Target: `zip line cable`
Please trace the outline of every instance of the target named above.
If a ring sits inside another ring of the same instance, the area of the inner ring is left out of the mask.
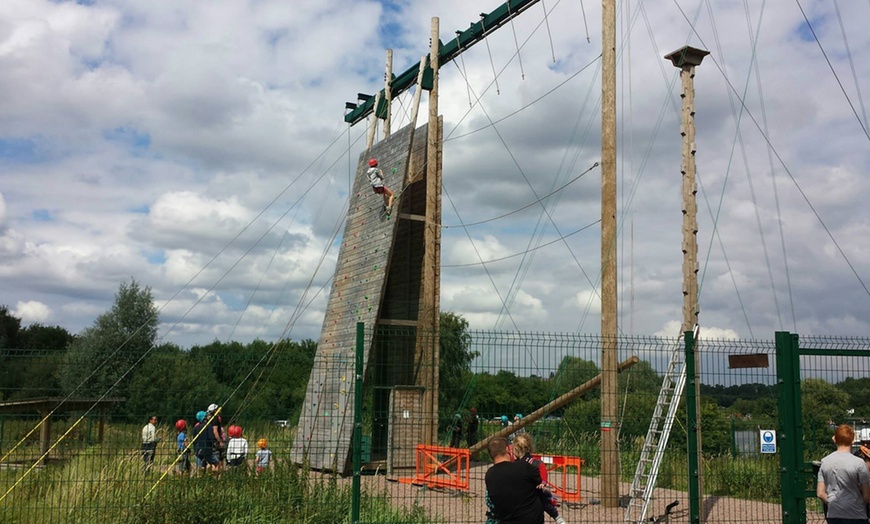
[[[489,128],[494,124],[497,124],[514,116],[542,100],[565,85],[598,61],[600,61],[601,55],[598,55],[593,61],[588,63],[561,82],[534,100],[514,111],[496,120],[492,123],[456,136],[450,136],[442,141],[447,142],[466,137]],[[464,71],[459,72],[465,80],[467,87],[470,86]],[[486,92],[484,91],[481,96]]]
[[[713,215],[713,233],[710,237],[704,267],[700,277],[699,296],[703,290],[703,283],[708,268],[714,240],[714,236],[718,234],[718,226],[725,200],[725,193],[731,176],[735,151],[739,143],[747,176],[747,181],[753,208],[769,282],[771,287],[774,304],[780,329],[783,325],[780,305],[765,235],[760,212],[760,208],[751,175],[751,168],[746,155],[741,131],[741,125],[744,112],[743,106],[736,108],[733,101],[735,95],[729,92],[729,101],[732,105],[732,115],[735,119],[735,131],[731,145],[724,177],[716,211]],[[753,64],[757,63],[757,44],[763,16],[760,15],[757,25],[754,31],[747,10],[746,15],[751,48],[750,63],[745,80],[742,94],[736,96],[745,101],[748,95],[753,69]],[[763,15],[766,0],[761,5],[761,14]],[[711,20],[715,28],[715,18],[711,15]],[[718,31],[714,31],[714,38],[718,36]],[[774,170],[771,161],[771,175]],[[724,58],[724,54],[720,51],[720,56]],[[763,105],[763,96],[760,92],[761,99]],[[785,251],[782,255],[787,258]],[[763,132],[768,133],[765,128]]]
[[[792,319],[793,330],[797,332],[797,323],[790,274],[790,267],[786,247],[782,215],[776,179],[776,171],[772,153],[768,147],[766,151],[769,166],[776,212],[780,244],[782,251],[787,293]],[[761,73],[756,52],[757,44],[760,37],[761,21],[766,1],[762,3],[759,15],[759,19],[754,40],[752,42],[753,55],[749,67],[754,67],[756,74],[756,82],[758,91],[763,127],[765,134],[770,135],[763,87],[761,80]],[[751,29],[747,0],[743,0],[747,16],[747,26]],[[769,277],[773,285],[772,269],[768,266]],[[761,227],[760,220],[760,215],[756,209],[759,222],[759,228]],[[767,257],[767,248],[765,243],[764,248]],[[775,299],[777,293],[774,291]],[[776,301],[778,309],[778,301]]]
[[[760,133],[765,142],[771,149],[774,155],[803,199],[818,221],[825,232],[852,272],[867,295],[870,296],[870,289],[861,277],[848,257],[802,188],[773,144],[768,136],[764,134],[759,123],[750,109],[746,105],[745,101],[738,96],[738,99],[745,110],[747,115]],[[729,88],[737,95],[737,92],[724,70],[715,57],[710,56],[710,58]],[[702,45],[706,46],[700,36],[695,29],[695,33]],[[686,17],[685,13],[680,9],[682,16]]]
[[[816,42],[840,89],[866,137],[870,140],[870,133],[858,114],[856,109],[849,96],[846,92],[844,87],[826,52],[802,6],[800,0],[795,0],[808,28]]]
[[[525,251],[501,257],[473,263],[457,264],[442,264],[442,268],[453,268],[470,267],[497,262],[521,256],[532,251],[536,251],[543,248],[562,241],[567,238],[584,231],[597,224],[600,224],[601,220],[599,219],[581,228],[554,239],[550,241],[536,246]]]
[[[338,136],[292,181],[221,249],[168,300],[154,313],[155,317],[200,275],[274,204],[287,191],[342,137],[343,133]],[[38,464],[42,460],[93,410],[95,406],[107,396],[157,345],[152,345],[148,350],[144,352],[98,400],[45,452],[12,486],[0,499],[1,502]],[[144,323],[108,356],[71,392],[20,440],[0,461],[0,464],[25,441],[39,427],[57,411],[61,405],[72,397],[90,378],[113,358],[153,317],[149,317]],[[173,330],[217,285],[241,260],[241,258],[205,293],[161,336],[164,336]],[[253,244],[242,257],[243,259],[257,244]],[[262,240],[268,232],[275,227],[276,223],[257,241]],[[303,196],[309,192],[310,188],[304,192]],[[289,210],[282,217],[288,214]],[[318,180],[322,179],[323,174]]]
[[[857,94],[865,128],[868,124],[868,120],[863,98],[854,63],[850,46],[844,26],[843,21],[839,7],[839,0],[834,0],[833,3],[839,24],[840,29],[843,39],[845,48]]]
[[[543,201],[566,188],[574,182],[578,180],[585,175],[590,172],[595,168],[599,166],[599,162],[595,162],[588,169],[555,190],[519,208],[501,215],[476,222],[466,224],[448,225],[443,225],[440,227],[447,229],[447,228],[468,227],[489,223],[510,216],[542,202]]]

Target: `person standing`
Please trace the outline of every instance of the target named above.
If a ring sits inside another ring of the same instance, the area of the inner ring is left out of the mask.
[[[479,419],[476,408],[472,407],[468,419],[466,426],[466,442],[468,447],[470,448],[476,444],[478,440],[478,431]]]
[[[215,439],[216,431],[211,421],[207,419],[207,415],[205,411],[199,411],[196,416],[198,422],[194,429],[194,448],[197,466],[200,471],[212,471],[218,468],[219,463],[217,453],[215,450]]]
[[[851,454],[851,447],[854,440],[854,430],[848,424],[841,424],[835,430],[833,439],[838,449],[822,459],[817,479],[817,497],[827,505],[826,521],[830,524],[866,524],[867,520],[865,504],[870,501],[870,474],[863,460]]]
[[[490,518],[496,520],[501,524],[544,524],[544,511],[538,488],[542,482],[538,469],[524,461],[514,461],[507,449],[507,440],[501,436],[490,440],[487,447],[494,464],[487,471],[485,477],[486,497],[492,504]]]
[[[190,472],[191,466],[189,457],[190,453],[189,443],[186,432],[187,428],[186,420],[180,419],[174,424],[178,433],[176,438],[177,450],[179,456],[176,464],[177,472],[180,474],[185,474]]]
[[[461,415],[457,413],[454,417],[448,430],[450,434],[450,448],[458,448],[460,444],[462,436],[462,424]]]
[[[249,451],[248,441],[243,436],[243,427],[236,425],[231,425],[228,429],[228,433],[230,438],[227,445],[227,453],[226,457],[228,467],[247,466],[247,455]]]
[[[270,468],[272,454],[268,447],[268,441],[264,438],[260,438],[257,443],[259,450],[256,454],[256,470],[257,474],[267,470]]]
[[[152,415],[149,419],[147,424],[143,427],[141,432],[142,450],[143,462],[146,469],[150,468],[153,464],[155,456],[158,439],[156,431],[157,416]]]

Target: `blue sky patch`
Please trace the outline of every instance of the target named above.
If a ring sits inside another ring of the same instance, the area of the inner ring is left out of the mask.
[[[824,17],[809,18],[812,29],[807,25],[806,21],[801,22],[796,29],[796,33],[800,39],[800,40],[808,42],[815,42],[816,40],[813,34],[813,30],[818,36],[823,29],[826,22]]]
[[[141,214],[146,214],[150,213],[150,208],[147,204],[143,204],[143,205],[131,208],[128,211],[132,213]]]
[[[134,151],[142,152],[150,147],[151,140],[149,134],[140,131],[134,128],[126,127],[120,127],[103,131],[103,136],[107,141],[125,144]]]
[[[54,220],[49,211],[45,209],[37,209],[32,212],[31,216],[34,221],[45,222],[49,222]]]
[[[39,149],[35,141],[30,139],[0,139],[0,158],[15,163],[34,163],[42,160]]]
[[[168,261],[164,250],[160,250],[155,252],[145,253],[145,256],[148,263],[152,265],[161,265]]]

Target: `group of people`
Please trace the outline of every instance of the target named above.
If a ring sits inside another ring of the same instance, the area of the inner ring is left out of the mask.
[[[249,447],[247,439],[243,436],[244,430],[240,425],[231,425],[225,430],[219,413],[220,409],[216,404],[210,404],[206,410],[197,412],[195,424],[188,431],[188,424],[183,418],[175,422],[177,454],[176,468],[179,473],[183,474],[191,472],[191,464],[190,455],[194,456],[197,471],[217,471],[227,468],[234,468],[248,465]],[[145,469],[150,468],[153,464],[159,438],[156,431],[157,417],[152,415],[142,430],[142,453]],[[268,442],[264,437],[257,441],[257,451],[254,456],[257,474],[271,467],[272,454],[268,447]]]
[[[854,429],[849,424],[840,424],[834,431],[833,440],[838,449],[822,459],[818,473],[816,495],[824,503],[826,520],[830,524],[866,524],[870,518],[870,455],[870,441],[862,441],[858,450],[852,450],[855,439]]]
[[[455,448],[459,448],[463,434],[465,435],[467,447],[475,445],[478,441],[478,436],[479,418],[476,408],[472,407],[468,416],[466,417],[463,432],[463,418],[459,413],[455,414],[448,429],[450,437],[450,447]]]
[[[514,436],[512,446],[505,437],[494,437],[489,442],[487,447],[494,464],[487,470],[485,477],[487,513],[487,524],[544,524],[544,512],[555,520],[555,524],[566,524],[558,509],[558,503],[546,486],[548,481],[547,469],[544,463],[532,457],[533,443],[531,436],[525,433]]]

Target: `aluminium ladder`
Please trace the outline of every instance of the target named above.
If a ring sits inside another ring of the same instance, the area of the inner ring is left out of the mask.
[[[627,522],[644,523],[651,500],[657,477],[686,381],[684,345],[684,337],[680,336],[672,354],[657,401],[629,493],[630,498],[624,520]]]

